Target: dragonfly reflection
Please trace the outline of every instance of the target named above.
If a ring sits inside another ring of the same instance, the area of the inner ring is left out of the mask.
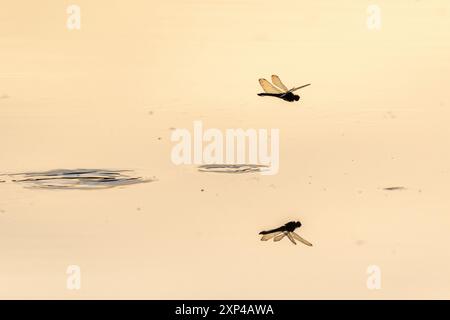
[[[258,234],[264,235],[260,240],[265,241],[272,239],[273,237],[274,241],[279,241],[287,236],[290,241],[294,244],[296,244],[295,240],[299,241],[308,246],[312,246],[312,244],[298,235],[294,230],[300,227],[301,223],[298,221],[291,221],[282,226],[278,228],[266,231],[262,231]]]

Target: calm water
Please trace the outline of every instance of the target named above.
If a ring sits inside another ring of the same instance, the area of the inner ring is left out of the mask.
[[[380,32],[369,32],[366,26],[366,4],[346,1],[331,5],[328,1],[287,1],[274,7],[270,1],[231,1],[113,2],[80,0],[83,27],[78,32],[65,29],[65,6],[51,0],[23,6],[11,2],[0,14],[0,134],[2,138],[0,164],[0,298],[242,298],[450,298],[448,245],[450,225],[448,123],[450,97],[446,87],[450,80],[449,9],[448,1],[378,1],[384,18]],[[263,176],[256,167],[177,166],[170,160],[173,128],[192,129],[195,120],[201,120],[206,128],[280,129],[280,170],[276,176]],[[267,78],[275,72],[290,86],[313,83],[301,93],[302,101],[294,104],[258,97],[260,76]],[[260,241],[258,232],[292,220],[301,220],[300,234],[313,243],[314,247]],[[82,273],[82,290],[66,290],[67,266],[79,265]],[[367,290],[368,266],[379,265],[382,273],[382,290]]]

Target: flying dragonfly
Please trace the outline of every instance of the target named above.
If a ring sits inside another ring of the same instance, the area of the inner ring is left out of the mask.
[[[286,235],[290,241],[294,244],[296,244],[295,240],[297,240],[308,246],[312,246],[312,244],[298,235],[298,234],[294,232],[295,229],[300,227],[301,223],[298,221],[291,221],[282,226],[278,228],[266,231],[262,231],[258,233],[264,236],[260,239],[264,242],[273,238],[275,242],[282,240]]]
[[[270,82],[262,78],[258,80],[265,93],[258,93],[258,96],[270,96],[279,98],[289,102],[299,101],[300,96],[293,93],[295,91],[310,85],[311,84],[306,84],[299,87],[295,87],[291,89],[289,89],[281,82],[280,78],[276,75],[272,75],[271,77],[273,85]]]

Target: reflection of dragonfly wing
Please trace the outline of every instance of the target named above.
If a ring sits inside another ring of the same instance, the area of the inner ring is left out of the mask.
[[[311,84],[308,84],[298,87],[293,88],[288,91],[289,92],[293,92],[297,90],[305,87],[310,85]]]
[[[261,86],[266,93],[275,94],[277,94],[284,93],[275,87],[269,82],[265,79],[259,79],[259,82]]]
[[[272,75],[272,83],[283,91],[283,92],[287,92],[289,89],[281,82],[280,78],[276,75]]]
[[[279,232],[275,232],[263,235],[264,236],[260,239],[263,241],[266,241],[271,239],[275,237],[281,233],[283,232],[281,231],[277,231]]]
[[[292,236],[297,240],[308,246],[312,246],[312,244],[298,235],[297,233],[293,232],[291,232]]]
[[[292,243],[296,245],[296,243],[291,233],[289,232],[288,231],[287,235],[289,239]]]
[[[277,235],[274,239],[274,241],[279,241],[283,239],[287,234],[287,232],[283,232],[282,234]]]

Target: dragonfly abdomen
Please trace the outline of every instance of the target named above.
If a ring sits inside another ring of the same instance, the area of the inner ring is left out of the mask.
[[[279,97],[283,94],[266,93],[259,93],[256,95],[261,96],[268,96]]]

